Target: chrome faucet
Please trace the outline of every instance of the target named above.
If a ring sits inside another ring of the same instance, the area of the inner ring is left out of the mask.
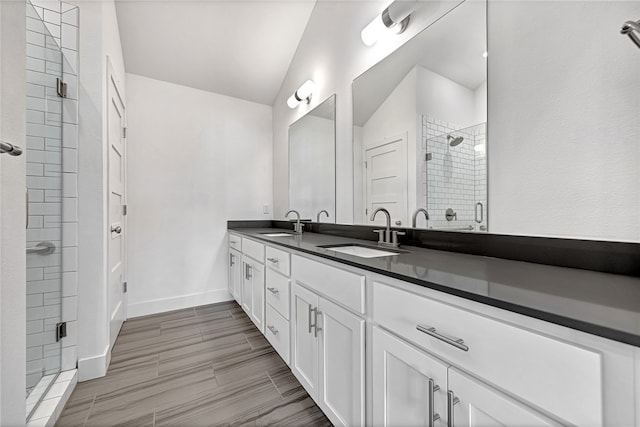
[[[319,212],[318,211],[317,218],[317,223],[320,223],[320,215],[323,213],[325,213],[328,219],[328,217],[330,217],[329,213],[325,210],[324,209]]]
[[[418,208],[413,214],[412,219],[412,227],[416,229],[417,217],[419,213],[424,213],[426,220],[429,220],[430,218],[428,213],[426,209],[422,208]]]
[[[304,233],[303,232],[303,226],[305,225],[300,222],[300,215],[298,211],[294,210],[289,210],[285,215],[286,218],[288,218],[289,214],[294,213],[297,215],[297,219],[295,224],[294,225],[294,229],[295,233],[300,234]]]
[[[383,212],[386,216],[386,230],[374,230],[374,232],[377,232],[379,237],[378,244],[384,246],[398,247],[398,235],[403,235],[406,233],[396,231],[391,229],[391,218],[390,214],[387,209],[380,207],[373,211],[370,217],[370,221],[374,221],[375,217],[378,212]]]

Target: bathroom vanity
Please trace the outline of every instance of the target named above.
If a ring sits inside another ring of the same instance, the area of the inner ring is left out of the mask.
[[[297,234],[282,228],[234,228],[229,230],[230,291],[331,421],[337,425],[429,425],[576,425],[639,426],[640,406],[640,278],[405,246],[398,249],[378,248],[371,241],[314,233]],[[337,251],[342,245],[370,248],[359,256]],[[376,256],[377,248],[392,255]]]

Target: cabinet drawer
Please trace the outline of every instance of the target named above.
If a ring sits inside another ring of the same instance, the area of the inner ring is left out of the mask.
[[[236,251],[241,251],[242,249],[242,238],[239,236],[235,234],[229,233],[228,236],[228,241],[229,247],[238,250]]]
[[[268,246],[266,248],[266,265],[270,268],[281,273],[286,276],[290,276],[290,253]]]
[[[248,256],[260,262],[260,263],[264,263],[264,259],[265,245],[249,239],[242,237],[242,248],[243,254]]]
[[[267,269],[266,276],[266,301],[285,318],[289,320],[289,286],[290,282],[288,278],[280,274],[269,269]]]
[[[373,312],[374,321],[409,341],[455,365],[493,384],[515,396],[560,417],[570,423],[578,425],[598,425],[602,423],[602,354],[450,305],[380,283],[374,281]],[[454,345],[467,347],[466,351]],[[416,329],[420,325],[426,332]]]
[[[289,364],[289,322],[269,305],[267,305],[266,312],[266,325],[264,333],[267,339],[286,363]]]
[[[292,275],[295,281],[319,292],[347,307],[357,312],[361,313],[365,313],[365,276],[343,270],[295,255],[292,258]]]

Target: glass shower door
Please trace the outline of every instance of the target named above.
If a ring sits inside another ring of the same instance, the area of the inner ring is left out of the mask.
[[[58,84],[62,75],[62,55],[59,39],[59,26],[57,34],[55,24],[45,23],[44,9],[34,7],[27,1],[26,41],[27,121],[27,145],[26,149],[27,173],[28,220],[26,234],[27,296],[26,352],[27,368],[26,375],[27,419],[54,381],[61,368],[61,345],[58,338],[58,326],[61,320],[62,262],[61,242],[62,237],[62,99],[58,94]]]

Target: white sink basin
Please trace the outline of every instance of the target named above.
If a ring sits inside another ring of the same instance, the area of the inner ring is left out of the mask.
[[[294,235],[290,233],[274,232],[276,233],[262,233],[264,236],[269,237],[290,237]]]
[[[398,255],[398,253],[389,251],[371,248],[362,246],[352,245],[348,245],[344,246],[339,246],[329,247],[325,246],[324,248],[329,249],[333,251],[351,255],[360,257],[365,258],[370,258],[391,256]]]

